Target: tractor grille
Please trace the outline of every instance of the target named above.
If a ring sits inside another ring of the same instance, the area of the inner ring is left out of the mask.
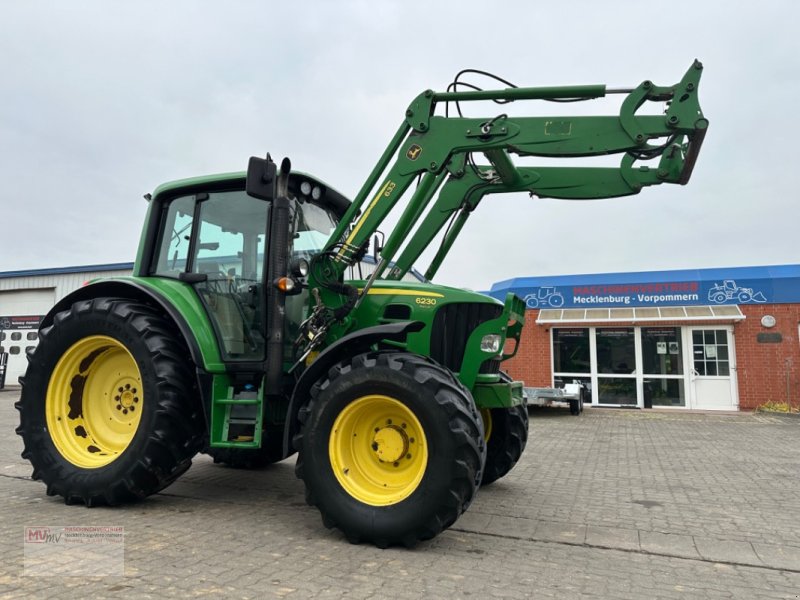
[[[496,359],[491,359],[493,360],[488,360],[482,363],[479,370],[479,374],[496,374],[500,372],[501,361]]]
[[[431,357],[445,367],[456,372],[460,370],[468,339],[476,327],[489,320],[499,317],[503,310],[502,306],[492,304],[476,303],[451,303],[439,308],[434,318],[431,337]],[[499,361],[493,361],[484,362],[480,373],[497,372],[499,368]],[[495,371],[483,371],[487,366],[490,362],[497,363]]]

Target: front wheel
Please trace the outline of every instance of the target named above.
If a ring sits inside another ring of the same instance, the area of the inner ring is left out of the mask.
[[[481,485],[486,486],[503,477],[512,470],[524,452],[528,436],[528,417],[527,406],[523,405],[508,408],[482,409],[480,414],[483,420],[487,444],[487,457]]]
[[[299,453],[295,474],[305,482],[307,503],[317,506],[327,527],[338,527],[352,543],[367,541],[382,547],[398,543],[413,547],[418,541],[432,538],[455,522],[471,503],[481,479],[485,453],[482,426],[472,398],[449,371],[423,357],[404,353],[372,353],[359,355],[329,370],[328,377],[312,387],[310,404],[299,413],[303,428],[294,441]]]
[[[124,299],[101,298],[77,302],[69,310],[56,314],[52,326],[41,329],[39,345],[29,357],[30,364],[23,380],[21,399],[15,406],[20,412],[20,425],[16,430],[25,443],[22,454],[33,466],[32,478],[45,482],[48,495],[61,495],[66,503],[103,504],[113,505],[141,498],[161,490],[187,470],[202,441],[202,421],[191,365],[187,360],[188,350],[171,324],[150,307]]]

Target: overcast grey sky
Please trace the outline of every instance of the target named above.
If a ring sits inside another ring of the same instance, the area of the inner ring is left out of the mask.
[[[49,2],[0,0],[0,271],[134,260],[146,204],[141,196],[165,181],[201,174],[242,170],[251,154],[290,155],[295,168],[316,174],[352,197],[394,133],[410,100],[425,88],[444,89],[457,71],[466,67],[485,69],[525,86],[601,83],[632,87],[647,78],[662,86],[677,82],[696,56],[706,65],[699,95],[711,128],[689,186],[659,186],[628,198],[586,202],[529,199],[525,194],[489,197],[474,215],[439,274],[441,283],[487,289],[492,282],[517,276],[798,263],[799,208],[793,175],[796,158],[791,143],[800,134],[794,101],[800,91],[800,3],[789,1],[738,2],[704,1],[658,3],[613,1],[425,2],[408,1],[262,2]],[[617,107],[591,103],[592,112],[613,112]],[[470,106],[469,116],[484,116]]]

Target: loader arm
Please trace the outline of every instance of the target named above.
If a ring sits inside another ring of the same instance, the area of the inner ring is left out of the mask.
[[[490,194],[525,192],[537,197],[576,200],[590,200],[638,194],[644,186],[656,185],[679,177],[684,166],[683,151],[678,145],[674,145],[662,154],[657,170],[647,166],[633,167],[634,159],[630,154],[624,155],[619,168],[523,167],[516,169],[520,175],[507,184],[505,178],[497,177],[494,167],[475,167],[460,177],[448,177],[430,210],[406,243],[400,255],[385,278],[399,280],[406,274],[446,224],[450,221],[437,252],[424,275],[426,279],[432,279],[458,236],[466,221],[484,197]]]
[[[660,88],[647,80],[631,90],[609,90],[603,85],[470,91],[437,93],[428,90],[415,99],[406,112],[406,117],[328,242],[327,250],[334,256],[332,269],[340,273],[360,256],[372,235],[417,179],[417,186],[382,249],[379,262],[371,280],[379,278],[404,242],[406,247],[388,278],[397,278],[404,274],[454,213],[458,211],[426,276],[433,275],[471,212],[486,194],[527,191],[537,196],[578,200],[605,198],[635,194],[644,187],[664,183],[688,183],[709,122],[702,115],[697,94],[703,66],[696,60],[678,84]],[[513,117],[501,114],[483,118],[448,117],[433,114],[438,104],[445,102],[590,99],[603,97],[610,93],[627,93],[617,116]],[[619,168],[569,167],[517,167],[511,159],[511,155],[564,158],[623,154]],[[667,103],[664,115],[640,115],[636,112],[647,102]],[[636,161],[661,157],[657,168],[635,166]],[[491,166],[475,166],[472,154],[483,154]],[[419,220],[431,202],[435,202],[424,219]]]

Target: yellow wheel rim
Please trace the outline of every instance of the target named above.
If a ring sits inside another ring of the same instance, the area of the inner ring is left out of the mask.
[[[491,409],[487,408],[481,408],[480,413],[484,427],[484,441],[487,442],[489,441],[492,431],[492,425],[493,427]]]
[[[102,467],[112,462],[129,446],[138,428],[143,408],[144,400],[140,371],[133,357],[121,342],[106,336],[89,336],[75,343],[61,357],[52,372],[47,390],[45,408],[47,426],[53,443],[64,458],[76,466],[89,469]]]
[[[414,414],[406,405],[388,396],[380,395],[368,395],[355,400],[345,407],[335,420],[329,441],[329,456],[336,478],[349,495],[366,504],[374,506],[385,506],[401,502],[415,491],[423,478],[428,462],[427,442],[422,426]]]

